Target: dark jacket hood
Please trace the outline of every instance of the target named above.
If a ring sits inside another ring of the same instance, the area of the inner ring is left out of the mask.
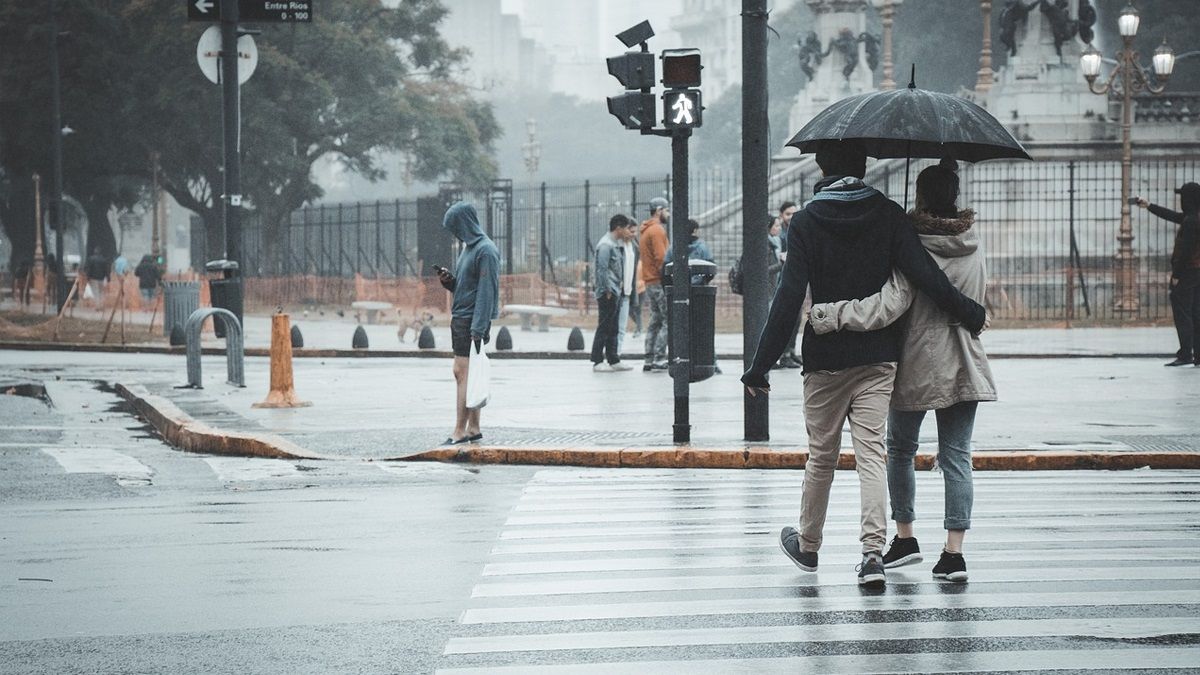
[[[841,238],[855,239],[862,236],[868,225],[883,218],[882,211],[899,208],[875,189],[858,182],[852,186],[830,188],[829,186],[845,178],[841,176],[829,176],[816,183],[814,197],[806,203],[803,209],[816,225],[824,229],[834,236]]]
[[[443,220],[443,227],[466,245],[471,246],[485,237],[479,222],[475,208],[467,202],[458,202],[448,209]]]
[[[1185,216],[1190,215],[1196,215],[1200,210],[1200,184],[1194,183],[1186,183],[1175,191],[1181,196],[1181,209]]]

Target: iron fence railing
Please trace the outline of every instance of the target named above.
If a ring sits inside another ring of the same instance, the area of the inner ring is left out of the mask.
[[[1037,162],[994,162],[963,166],[961,206],[975,209],[989,272],[988,307],[997,318],[1027,321],[1104,320],[1122,318],[1113,311],[1113,262],[1120,219],[1120,164],[1116,161],[1041,161]],[[589,262],[611,216],[619,212],[643,221],[651,197],[671,197],[670,177],[563,183],[496,182],[482,194],[443,191],[442,200],[461,197],[474,201],[489,232],[501,250],[503,272],[511,275],[534,274],[553,287],[587,287]],[[273,235],[268,236],[252,212],[244,220],[244,268],[249,276],[300,275],[383,278],[419,275],[418,199],[312,206],[293,212]],[[741,175],[731,171],[697,171],[690,180],[690,210],[722,271],[741,255]],[[1161,320],[1170,316],[1166,282],[1175,227],[1135,207],[1132,218],[1141,308],[1137,320]],[[1200,177],[1200,159],[1135,161],[1133,194],[1174,208],[1174,187]],[[775,176],[771,186],[772,210],[785,199],[803,203],[820,174],[810,161]],[[866,180],[899,203],[905,198],[904,161],[874,162]],[[930,160],[915,160],[909,173],[910,187]],[[274,267],[268,265],[268,238],[275,242]],[[203,242],[193,241],[193,250],[204,251]]]

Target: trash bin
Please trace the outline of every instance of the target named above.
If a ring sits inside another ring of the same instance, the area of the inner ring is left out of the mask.
[[[244,325],[243,316],[244,305],[243,301],[242,282],[239,272],[239,266],[237,262],[223,259],[207,262],[205,268],[209,275],[210,298],[212,307],[225,309],[233,313],[237,318],[240,325]],[[225,338],[225,329],[222,321],[216,320],[213,325],[217,337]]]
[[[689,382],[699,382],[712,377],[716,370],[715,347],[715,307],[717,288],[708,284],[717,275],[717,268],[714,263],[703,260],[689,260],[689,271],[691,275],[690,298],[690,366]],[[669,303],[673,294],[672,275],[673,263],[666,265],[663,281]],[[674,358],[669,340],[669,357],[673,362]]]
[[[188,317],[199,308],[200,298],[200,283],[195,281],[163,281],[164,295],[163,326],[165,336],[169,337],[174,326],[178,325],[182,328],[185,324]]]

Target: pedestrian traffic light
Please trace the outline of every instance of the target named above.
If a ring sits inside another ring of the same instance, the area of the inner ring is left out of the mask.
[[[650,129],[654,127],[656,106],[654,95],[650,93],[633,92],[607,98],[609,112],[619,120],[626,129]]]
[[[702,110],[701,91],[694,89],[673,89],[662,94],[664,111],[663,124],[666,129],[691,128],[701,127],[702,122]]]
[[[669,89],[683,89],[701,86],[701,73],[702,67],[700,50],[692,48],[684,49],[667,49],[662,52],[663,70],[662,84]]]

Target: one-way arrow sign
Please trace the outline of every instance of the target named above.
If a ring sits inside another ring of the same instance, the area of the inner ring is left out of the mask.
[[[194,5],[198,13],[206,17],[206,18],[210,16],[214,18],[218,18],[219,12],[213,11],[215,8],[215,3],[211,0],[195,0]],[[190,10],[189,12],[189,19],[190,17]]]

